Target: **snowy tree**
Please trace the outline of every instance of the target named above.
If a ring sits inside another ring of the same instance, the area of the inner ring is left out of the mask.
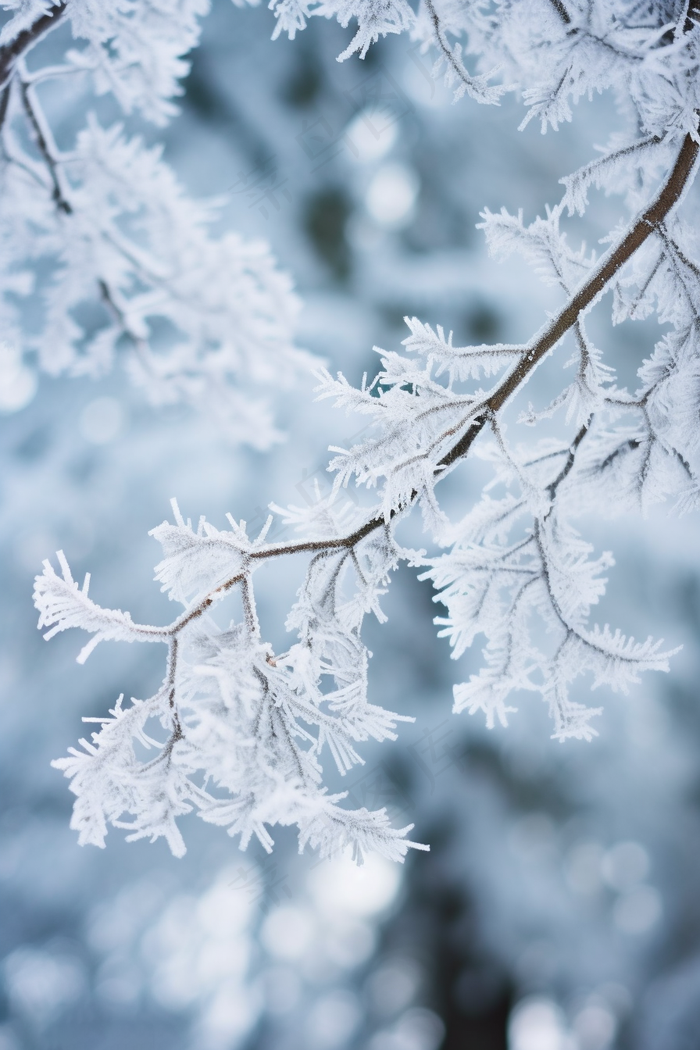
[[[135,623],[128,613],[99,607],[59,554],[60,575],[48,561],[36,583],[35,600],[47,638],[75,626],[93,635],[78,658],[83,661],[101,640],[157,642],[168,647],[164,683],[151,699],[117,702],[99,730],[56,764],[69,777],[76,800],[73,822],[82,842],[103,845],[108,823],[129,829],[131,838],[164,836],[177,856],[185,851],[176,818],[192,810],[239,837],[243,849],[254,835],[270,850],[272,825],[298,825],[300,850],[308,844],[327,856],[350,845],[358,858],[368,850],[399,860],[416,844],[391,825],[385,810],[350,810],[324,786],[321,760],[326,746],[341,776],[362,761],[358,745],[394,738],[403,716],[368,702],[368,656],[361,632],[365,616],[383,617],[380,603],[391,574],[404,560],[432,581],[448,614],[436,620],[457,658],[483,634],[483,670],[454,689],[454,711],[482,712],[488,726],[507,723],[516,692],[538,692],[551,713],[555,738],[591,739],[597,710],[572,698],[572,682],[585,673],[596,687],[626,692],[644,670],[667,670],[671,652],[651,638],[640,643],[592,617],[614,560],[609,552],[596,556],[573,522],[587,512],[605,514],[666,501],[679,513],[696,510],[700,493],[698,352],[700,291],[694,231],[682,214],[700,150],[697,72],[700,34],[695,4],[544,0],[444,5],[427,0],[416,14],[404,4],[274,5],[281,27],[293,36],[311,13],[358,21],[359,30],[342,58],[385,34],[407,29],[420,47],[437,49],[435,75],[478,102],[496,105],[505,91],[519,90],[526,109],[522,127],[535,118],[544,132],[572,119],[574,105],[595,92],[612,91],[626,126],[597,158],[563,179],[563,199],[528,225],[521,214],[482,212],[480,226],[494,255],[521,252],[532,269],[561,292],[562,304],[535,334],[525,342],[454,346],[453,335],[408,316],[404,352],[379,350],[382,369],[359,387],[319,370],[317,395],[368,420],[361,441],[348,448],[331,447],[332,490],[307,508],[270,509],[301,534],[299,541],[266,542],[272,518],[257,536],[232,517],[223,531],[202,518],[195,529],[173,503],[174,520],[152,530],[164,553],[155,578],[183,611],[165,628]],[[588,317],[610,291],[614,324],[655,315],[667,329],[639,370],[636,390],[622,384],[589,333]],[[294,641],[280,653],[262,638],[252,577],[266,563],[299,554],[308,556],[308,570],[286,624]],[[574,376],[544,408],[523,407],[515,425],[539,427],[547,436],[518,445],[509,439],[512,406],[541,363],[567,343]],[[569,215],[586,216],[591,188],[622,196],[628,219],[610,233],[602,255],[570,245],[565,228]],[[439,501],[437,485],[475,454],[491,463],[494,476],[481,500],[453,522]],[[119,179],[138,149],[93,124],[84,135],[115,153]],[[407,549],[396,534],[418,506],[432,550]],[[240,615],[221,630],[212,609],[235,591],[240,595]],[[54,210],[70,216],[55,160],[46,147]],[[136,743],[157,752],[149,763],[139,760]],[[351,485],[367,493],[358,504],[345,496]],[[546,434],[552,417],[566,437]]]

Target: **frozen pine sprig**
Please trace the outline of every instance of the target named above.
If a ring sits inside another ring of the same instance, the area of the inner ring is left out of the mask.
[[[475,423],[481,403],[481,392],[458,391],[440,377],[446,366],[452,373],[473,374],[475,369],[493,371],[492,357],[486,357],[487,365],[483,364],[483,347],[455,351],[437,337],[430,338],[420,322],[410,321],[409,326],[414,334],[408,341],[412,356],[375,349],[381,356],[382,369],[369,387],[364,380],[360,390],[353,389],[341,373],[335,380],[327,373],[321,376],[318,398],[335,398],[335,405],[373,417],[364,439],[349,449],[330,446],[335,455],[328,468],[335,473],[334,491],[348,487],[353,481],[356,485],[379,490],[383,520],[387,523],[417,500],[421,506],[428,528],[439,529],[445,520],[435,500],[434,489],[437,478],[449,468],[443,460],[456,436],[466,433]],[[518,348],[497,348],[494,357],[517,357],[522,351]]]
[[[382,598],[401,562],[420,567],[447,613],[436,621],[457,659],[478,640],[483,646],[482,669],[454,687],[454,711],[482,714],[488,727],[507,723],[524,694],[534,694],[548,708],[555,739],[592,739],[599,709],[584,702],[585,685],[624,693],[647,671],[667,671],[672,653],[657,640],[638,641],[595,615],[615,560],[610,552],[597,553],[581,532],[580,514],[607,515],[665,500],[682,513],[700,506],[700,264],[686,200],[700,154],[700,4],[689,2],[630,4],[623,0],[528,0],[489,4],[431,0],[412,24],[417,40],[437,45],[455,74],[484,78],[499,61],[544,130],[571,118],[577,101],[597,90],[614,89],[626,126],[599,157],[563,179],[564,197],[531,222],[505,211],[481,213],[488,245],[497,256],[516,251],[561,296],[561,305],[525,343],[457,347],[441,327],[410,317],[402,352],[381,350],[377,377],[356,387],[341,373],[319,372],[318,396],[362,417],[365,425],[350,448],[331,447],[332,491],[307,508],[274,509],[300,537],[271,543],[229,518],[229,530],[176,518],[153,531],[164,548],[156,579],[184,611],[167,627],[134,624],[126,613],[101,608],[73,580],[64,558],[59,576],[48,563],[35,588],[41,626],[51,634],[77,625],[94,636],[81,658],[100,640],[163,641],[169,650],[163,685],[152,699],[117,706],[93,738],[60,762],[77,797],[74,821],[83,841],[101,844],[108,824],[127,827],[132,837],[166,837],[175,852],[183,851],[177,821],[190,810],[239,837],[242,848],[255,836],[270,850],[274,825],[296,824],[300,842],[326,855],[348,847],[401,860],[412,844],[383,811],[351,810],[323,784],[326,755],[342,776],[360,764],[364,742],[394,740],[404,716],[368,701],[369,656],[361,632],[368,613],[383,621]],[[286,625],[293,638],[284,653],[264,642],[255,608],[253,573],[265,563],[290,555],[307,557],[306,571]],[[591,339],[587,314],[610,305],[614,324],[654,316],[668,327],[646,360],[639,350],[637,389],[621,385],[603,346]],[[519,422],[535,428],[552,419],[547,437],[514,439],[503,417],[545,358],[567,345],[559,389],[544,407],[520,405]],[[566,238],[567,211],[585,219],[592,187],[619,195],[623,218],[603,241],[600,257]],[[451,521],[440,500],[438,484],[475,451],[482,453],[494,473],[481,498]],[[399,5],[363,0],[361,4],[324,5],[315,12],[359,21],[358,47],[413,20]],[[71,217],[69,170],[49,165],[42,208]],[[431,552],[405,550],[395,532],[419,504]],[[275,9],[293,35],[314,11],[312,4],[278,4]],[[240,594],[240,613],[224,628],[214,619],[215,608],[232,592]],[[150,763],[135,758],[134,740],[157,750]],[[161,162],[131,146],[136,167]],[[130,306],[137,321],[147,316],[136,293]],[[473,58],[477,73],[467,73],[463,55]],[[110,292],[115,315],[128,315]],[[192,223],[177,234],[193,238]]]
[[[343,794],[329,795],[323,784],[323,758],[327,752],[341,776],[363,762],[357,746],[368,740],[396,739],[397,724],[408,719],[367,701],[368,654],[359,634],[366,612],[381,614],[378,601],[399,553],[390,538],[371,535],[351,549],[338,546],[315,554],[287,625],[299,638],[285,653],[276,653],[261,638],[252,583],[253,570],[283,552],[277,546],[249,540],[243,523],[230,522],[230,530],[217,530],[203,520],[195,532],[174,504],[176,521],[153,530],[166,555],[157,568],[157,579],[183,607],[180,617],[165,627],[135,625],[128,614],[98,607],[74,582],[63,554],[58,555],[64,573],[59,577],[48,562],[37,582],[35,598],[48,637],[69,627],[79,627],[94,635],[79,657],[82,661],[99,640],[160,641],[168,645],[166,675],[156,696],[124,708],[120,702],[89,742],[54,764],[69,777],[76,800],[73,822],[82,842],[103,845],[108,824],[129,830],[129,839],[165,837],[175,856],[186,849],[176,820],[194,809],[203,820],[227,827],[244,849],[254,835],[267,850],[272,848],[271,826],[297,824],[301,850],[307,843],[325,856],[350,846],[358,857],[370,849],[398,861],[410,847],[421,848],[406,837],[410,828],[394,829],[385,811],[349,810],[342,807]],[[221,629],[209,610],[236,588],[241,594],[242,616]],[[157,751],[145,763],[136,757],[135,742]]]
[[[365,520],[367,514],[357,503],[350,499],[343,500],[337,491],[332,490],[328,496],[322,497],[317,479],[315,479],[313,488],[314,500],[302,507],[291,505],[283,508],[274,503],[270,504],[270,510],[279,517],[282,524],[309,539],[320,539],[330,537],[340,538],[351,532]]]
[[[92,733],[92,740],[81,739],[82,750],[69,748],[69,757],[56,760],[53,765],[71,779],[71,790],[77,797],[70,826],[79,833],[79,843],[104,847],[109,824],[132,829],[131,840],[150,835],[152,840],[163,835],[175,856],[182,856],[186,848],[174,818],[192,810],[185,798],[197,790],[193,784],[188,788],[184,777],[172,765],[169,755],[161,755],[152,762],[138,762],[133,743],[150,750],[159,744],[144,732],[145,723],[167,711],[167,696],[162,691],[147,702],[134,701],[124,709],[121,696],[107,718],[83,720],[101,723],[101,730]],[[134,817],[130,825],[119,820],[126,811]]]
[[[478,228],[483,229],[489,250],[497,258],[502,259],[514,252],[520,253],[531,265],[540,278],[547,284],[559,285],[564,291],[569,292],[576,286],[595,263],[595,253],[587,254],[585,243],[577,250],[570,248],[566,235],[559,227],[564,205],[560,204],[553,208],[547,207],[545,218],[538,216],[529,226],[524,224],[522,211],[513,216],[504,208],[496,214],[485,208]]]
[[[39,628],[50,627],[44,636],[47,641],[63,630],[75,627],[80,627],[92,634],[93,638],[79,653],[78,662],[83,663],[101,640],[136,641],[163,641],[163,633],[159,629],[133,623],[130,614],[120,610],[104,609],[92,601],[88,594],[90,577],[87,573],[81,588],[73,578],[63,551],[59,551],[57,555],[62,575],[57,575],[49,561],[45,561],[43,574],[36,577],[34,601],[40,613]]]
[[[551,482],[542,489],[543,496],[556,497],[563,458],[570,453],[562,448],[558,455],[550,453],[518,469],[520,494],[494,501],[490,497],[456,529],[459,538],[450,551],[433,560],[423,578],[430,578],[439,590],[436,600],[447,606],[448,616],[436,618],[441,635],[449,638],[457,659],[479,634],[485,636],[484,669],[454,689],[455,711],[483,712],[489,727],[497,720],[507,725],[507,715],[516,709],[507,705],[508,698],[519,690],[541,693],[555,721],[555,738],[589,738],[596,733],[589,720],[601,710],[588,708],[570,699],[569,686],[580,674],[591,672],[593,689],[601,685],[625,692],[644,670],[667,670],[670,653],[662,651],[660,642],[637,643],[605,625],[589,624],[591,609],[603,594],[607,580],[602,574],[614,563],[609,552],[592,559],[592,549],[566,521],[560,519],[557,504],[541,502],[534,515],[529,511],[537,479],[527,485],[529,472],[547,461]]]
[[[449,375],[450,386],[455,382],[495,374],[523,352],[522,346],[506,344],[486,344],[463,347],[453,347],[453,332],[446,338],[442,326],[438,325],[435,331],[429,324],[425,324],[415,317],[411,318],[405,317],[405,321],[412,334],[402,341],[408,349],[426,356],[428,369],[433,362],[436,366],[435,373],[437,379],[444,371]]]
[[[171,501],[176,524],[165,521],[150,532],[163,548],[163,559],[156,567],[156,580],[162,584],[161,589],[173,600],[186,604],[191,600],[196,604],[199,599],[232,576],[239,576],[248,562],[248,555],[255,545],[249,540],[244,522],[237,523],[229,517],[229,530],[218,530],[202,516],[195,532],[192,523],[183,519],[176,500]]]
[[[619,134],[611,137],[608,150],[601,151],[602,155],[586,164],[575,172],[560,179],[566,190],[562,203],[567,208],[570,215],[576,213],[583,215],[588,205],[588,193],[591,188],[602,189],[607,193],[618,192],[623,186],[631,204],[637,203],[642,186],[648,192],[650,183],[667,168],[673,149],[673,136],[652,134],[634,138],[631,142],[623,138],[621,143]]]

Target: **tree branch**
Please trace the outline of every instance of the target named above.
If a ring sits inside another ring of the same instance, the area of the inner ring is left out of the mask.
[[[512,370],[476,410],[475,414],[462,425],[468,428],[435,466],[438,481],[445,470],[467,455],[475,439],[488,421],[495,421],[496,415],[527,380],[544,356],[559,343],[606,290],[610,282],[652,233],[658,233],[668,215],[681,198],[693,173],[700,145],[687,133],[669,176],[654,200],[634,222],[616,246],[603,256],[594,271],[536,337],[526,344],[524,354]],[[349,552],[374,531],[387,525],[383,516],[371,518],[347,536],[263,546],[246,551],[247,558],[251,561],[298,553],[319,553],[345,549]],[[240,572],[218,586],[168,627],[157,629],[157,633],[176,642],[180,632],[239,582],[244,586],[244,607],[249,628],[256,626],[256,619],[246,574]],[[588,429],[584,426],[575,437],[564,469],[550,487],[554,493],[571,469],[576,451]],[[171,651],[171,670],[168,681],[174,672],[177,648]],[[413,492],[404,510],[414,503],[419,494]],[[114,307],[108,291],[105,300]]]
[[[67,9],[67,0],[60,0],[53,10],[43,15],[32,25],[19,33],[15,40],[0,48],[0,88],[5,86],[14,71],[14,67],[18,59],[34,46],[42,37],[56,26]]]
[[[20,88],[23,104],[34,133],[36,143],[50,173],[53,184],[53,199],[59,209],[67,214],[72,214],[73,208],[67,198],[65,190],[61,183],[60,162],[51,146],[53,145],[51,132],[36,99],[32,87],[20,78]]]
[[[526,354],[484,404],[492,412],[499,412],[548,352],[557,344],[604,292],[612,279],[664,220],[680,199],[692,174],[698,157],[699,144],[687,133],[669,177],[653,202],[637,219],[619,243],[602,258],[593,273],[557,314],[530,344]],[[439,466],[449,466],[465,455],[486,421],[487,415],[483,415],[480,419],[441,460]]]
[[[559,486],[566,478],[571,471],[574,465],[577,450],[589,430],[593,416],[590,421],[580,428],[569,448],[566,461],[560,472],[554,480],[547,487],[547,491],[553,501]],[[551,507],[547,514],[548,517],[552,509]]]
[[[485,89],[486,82],[492,74],[488,74],[472,77],[465,68],[459,57],[460,52],[450,47],[446,37],[438,14],[432,0],[424,0],[434,31],[438,46],[452,72],[463,85],[455,97],[459,98],[465,90],[479,102],[490,101],[498,105],[497,97],[506,90],[502,88],[491,88],[491,98],[485,93],[483,97],[479,97],[479,89]]]
[[[148,342],[134,332],[128,321],[125,311],[117,301],[116,293],[109,286],[103,277],[99,277],[97,281],[101,297],[108,311],[121,329],[121,333],[131,342],[142,365],[149,375],[156,376],[153,360]]]
[[[652,233],[656,232],[680,199],[691,177],[698,156],[699,144],[687,133],[669,177],[652,203],[635,221],[621,241],[603,257],[592,274],[537,336],[526,345],[526,351],[520,361],[496,388],[469,422],[468,429],[437,464],[440,471],[465,457],[487,421],[504,407],[507,402],[526,381],[544,356],[575,326],[579,319],[605,291],[614,277]],[[371,519],[345,537],[271,545],[251,551],[249,557],[255,560],[296,553],[311,553],[336,548],[351,548],[385,523],[383,516]]]

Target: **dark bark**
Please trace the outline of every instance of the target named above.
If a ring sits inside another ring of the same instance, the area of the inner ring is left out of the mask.
[[[42,16],[28,28],[20,32],[15,40],[0,49],[0,89],[4,87],[12,74],[16,61],[41,39],[44,34],[53,29],[65,12],[67,4],[66,0],[62,0],[51,11]]]

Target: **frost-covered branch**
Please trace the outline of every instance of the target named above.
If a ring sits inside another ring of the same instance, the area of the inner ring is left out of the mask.
[[[444,330],[410,317],[403,352],[378,350],[381,364],[376,379],[354,388],[343,375],[319,371],[318,395],[367,420],[361,441],[349,448],[331,447],[332,492],[309,507],[271,508],[300,533],[299,541],[265,542],[269,523],[255,539],[232,517],[223,531],[202,519],[196,530],[179,513],[152,531],[164,550],[155,577],[183,610],[166,628],[137,625],[124,613],[99,608],[73,581],[64,560],[60,578],[48,563],[35,589],[41,624],[52,634],[76,625],[93,635],[81,659],[102,639],[167,642],[168,656],[163,687],[151,700],[116,707],[84,749],[59,762],[78,797],[74,819],[82,840],[103,843],[107,824],[129,827],[133,837],[165,835],[176,853],[184,849],[175,820],[192,809],[240,838],[242,849],[254,835],[269,849],[273,824],[297,824],[300,848],[376,850],[399,860],[412,845],[382,811],[349,811],[322,786],[325,748],[342,776],[360,762],[363,741],[393,739],[403,716],[368,702],[368,653],[361,638],[364,618],[371,612],[382,622],[381,598],[401,561],[422,568],[447,613],[436,621],[457,658],[483,634],[483,669],[454,688],[454,711],[482,712],[488,726],[507,722],[517,693],[538,693],[552,715],[555,738],[592,738],[594,710],[571,695],[578,678],[625,693],[644,671],[666,671],[672,653],[650,638],[641,643],[592,618],[614,561],[610,551],[597,556],[572,522],[586,509],[603,514],[669,499],[683,512],[700,505],[700,381],[700,278],[696,239],[680,208],[699,164],[698,28],[695,5],[676,5],[669,23],[667,6],[629,5],[532,0],[490,7],[429,1],[415,25],[419,39],[427,17],[444,50],[449,34],[469,29],[469,46],[490,69],[494,56],[519,75],[525,103],[545,129],[571,117],[571,105],[591,91],[613,86],[634,116],[629,132],[608,144],[604,156],[564,179],[565,198],[530,224],[507,212],[481,214],[487,243],[496,255],[518,250],[544,281],[560,289],[564,303],[526,343],[456,347]],[[654,313],[669,328],[640,367],[638,390],[618,387],[614,370],[588,334],[587,315],[609,290],[616,324]],[[533,427],[561,412],[563,436],[518,446],[509,437],[507,411],[546,356],[569,338],[576,375],[543,410],[530,405],[517,421]],[[255,606],[254,573],[282,556],[307,555],[306,573],[285,625],[294,639],[286,652],[275,652],[263,637]],[[566,210],[585,214],[590,185],[621,194],[630,220],[611,234],[603,257],[570,246],[562,226]],[[494,478],[481,499],[453,523],[438,499],[437,484],[475,453],[491,463]],[[380,24],[380,6],[321,6],[316,13],[358,16],[360,47],[401,20],[392,5]],[[433,552],[407,550],[397,540],[397,527],[418,505]],[[104,280],[103,299],[134,339],[141,336],[111,284]],[[241,610],[224,628],[214,620],[214,608],[236,590]],[[277,5],[277,13],[300,28],[311,9]],[[168,738],[157,746],[145,729],[149,719],[160,720]],[[137,761],[133,741],[160,749],[150,764]],[[350,483],[367,494],[362,506],[344,497]]]
[[[103,376],[119,359],[154,404],[188,400],[219,416],[230,437],[264,448],[276,437],[271,410],[276,389],[288,388],[313,360],[293,345],[293,324],[298,305],[288,278],[280,272],[264,243],[246,243],[234,233],[216,237],[211,230],[222,202],[196,202],[188,198],[161,156],[161,148],[148,148],[118,123],[104,128],[90,111],[90,95],[110,92],[126,116],[134,112],[159,125],[176,112],[171,100],[189,66],[182,58],[196,43],[207,4],[196,0],[158,4],[143,0],[127,5],[86,5],[68,0],[54,7],[42,2],[21,6],[0,34],[0,173],[3,188],[0,215],[4,243],[0,267],[3,284],[0,312],[4,340],[36,355],[41,369],[51,374]],[[57,146],[46,107],[53,80],[72,78],[88,118],[68,149]],[[69,23],[74,37],[61,62],[42,63],[41,40],[56,27]],[[39,333],[28,336],[21,323],[27,295],[41,324]],[[90,324],[79,322],[90,306]],[[18,271],[25,277],[19,297]]]
[[[44,35],[55,27],[58,21],[66,12],[67,2],[59,2],[46,8],[46,4],[27,4],[19,14],[5,27],[0,35],[0,89],[4,89],[13,72],[17,60],[34,46]],[[31,18],[39,12],[38,16],[32,22]]]
[[[462,61],[460,43],[450,47],[440,18],[432,0],[423,0],[434,30],[435,40],[447,68],[446,79],[448,86],[457,85],[454,94],[454,101],[458,101],[465,93],[475,101],[485,104],[499,104],[499,100],[506,90],[503,86],[489,86],[488,82],[498,71],[497,69],[475,77],[469,74]]]
[[[83,841],[103,845],[107,822],[133,830],[130,838],[165,836],[177,856],[185,850],[174,820],[194,807],[204,820],[225,825],[246,844],[254,834],[268,850],[272,843],[266,823],[297,823],[302,847],[307,841],[326,854],[350,845],[360,854],[369,848],[399,860],[414,843],[404,837],[409,829],[393,830],[384,811],[348,811],[337,805],[344,795],[329,796],[321,786],[320,755],[326,745],[341,775],[362,761],[354,745],[364,740],[394,738],[396,724],[407,719],[368,703],[366,696],[367,652],[359,637],[359,624],[386,569],[384,560],[397,560],[390,541],[377,559],[376,546],[353,554],[365,595],[358,604],[339,604],[336,594],[348,555],[319,554],[310,567],[306,586],[292,615],[306,639],[280,656],[261,640],[252,585],[253,561],[264,553],[258,544],[249,542],[243,524],[231,523],[231,533],[222,533],[203,521],[195,533],[175,506],[176,523],[153,530],[165,553],[156,575],[173,599],[184,603],[185,611],[165,628],[135,625],[128,614],[99,607],[88,598],[88,577],[81,590],[73,580],[66,560],[60,553],[61,577],[47,563],[34,593],[47,638],[76,625],[94,634],[79,656],[82,663],[100,640],[161,641],[169,644],[166,676],[157,696],[124,710],[121,703],[82,751],[56,763],[72,780],[75,794],[95,793],[100,782],[107,795],[76,807],[73,824]],[[243,621],[219,632],[207,613],[237,585],[241,589]],[[158,718],[170,733],[162,746],[143,734],[147,718]],[[133,739],[160,748],[158,757],[144,766],[135,760]],[[215,789],[207,792],[190,779],[201,770]],[[321,689],[323,675],[336,682],[333,690]],[[319,580],[325,588],[321,599],[311,591]],[[128,826],[120,818],[124,809],[135,817]],[[322,625],[321,638],[314,637],[312,626]],[[223,566],[231,574],[221,580]],[[202,596],[188,602],[193,591]]]

